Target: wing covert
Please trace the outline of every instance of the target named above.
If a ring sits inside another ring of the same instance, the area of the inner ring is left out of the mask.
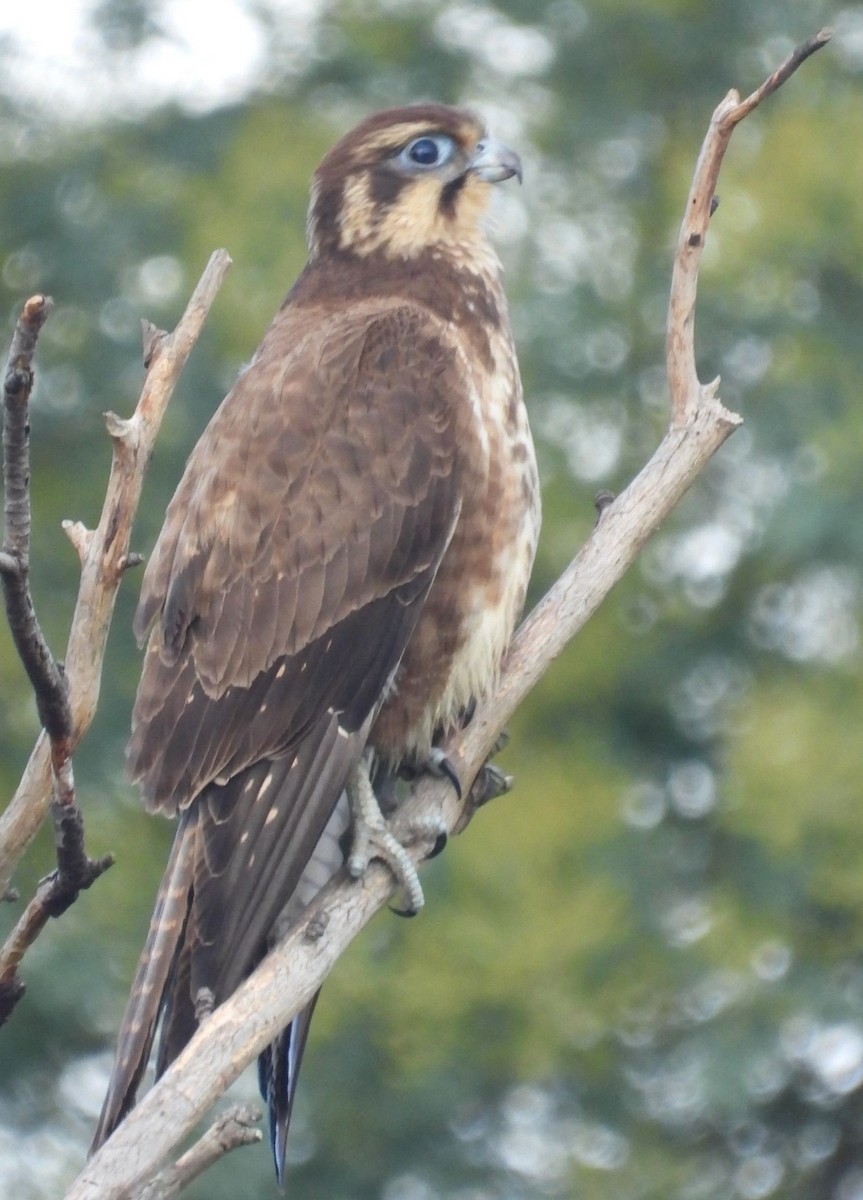
[[[396,667],[459,514],[460,490],[457,414],[467,384],[441,323],[421,308],[402,304],[335,315],[303,330],[285,309],[271,327],[255,359],[210,422],[188,462],[145,576],[135,627],[140,637],[152,626],[135,712],[127,763],[150,805],[172,811],[185,805],[210,781],[227,777],[265,756],[287,753],[329,707],[346,714],[348,727],[358,728],[379,701]]]

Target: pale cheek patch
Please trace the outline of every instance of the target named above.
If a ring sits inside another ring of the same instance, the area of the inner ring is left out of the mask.
[[[340,232],[339,243],[342,248],[358,248],[371,239],[374,233],[374,208],[369,189],[369,180],[367,174],[356,174],[348,177],[344,186],[342,204],[339,216],[339,224]]]
[[[442,186],[439,179],[431,176],[407,181],[393,203],[384,205],[376,203],[372,195],[368,174],[354,174],[345,183],[339,223],[339,246],[363,255],[382,250],[389,258],[410,258],[430,249],[439,248],[458,261],[473,264],[489,255],[489,247],[481,225],[488,206],[489,185],[472,178],[461,189],[452,212],[444,211],[441,206]]]

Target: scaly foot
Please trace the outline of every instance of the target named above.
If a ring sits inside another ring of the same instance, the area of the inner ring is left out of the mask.
[[[379,858],[387,864],[405,893],[405,907],[399,911],[400,915],[414,915],[423,907],[424,898],[416,867],[401,841],[393,833],[390,823],[383,816],[371,782],[369,761],[363,756],[346,785],[353,817],[353,844],[346,864],[353,878],[360,878],[365,872],[372,858]],[[411,838],[434,839],[439,840],[444,831],[438,818],[432,818],[410,830]]]

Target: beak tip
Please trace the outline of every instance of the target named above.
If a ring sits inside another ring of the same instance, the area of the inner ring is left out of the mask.
[[[486,138],[481,144],[470,168],[487,183],[497,183],[515,176],[520,185],[523,181],[523,170],[520,156],[502,143]]]

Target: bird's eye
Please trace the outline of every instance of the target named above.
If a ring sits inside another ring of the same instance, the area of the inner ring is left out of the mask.
[[[424,170],[443,165],[452,157],[455,147],[454,140],[445,135],[424,135],[413,140],[402,150],[398,157],[401,164],[412,170]]]
[[[422,166],[431,166],[438,162],[440,155],[440,149],[436,140],[430,137],[422,137],[413,142],[408,149],[408,157],[416,164]]]

